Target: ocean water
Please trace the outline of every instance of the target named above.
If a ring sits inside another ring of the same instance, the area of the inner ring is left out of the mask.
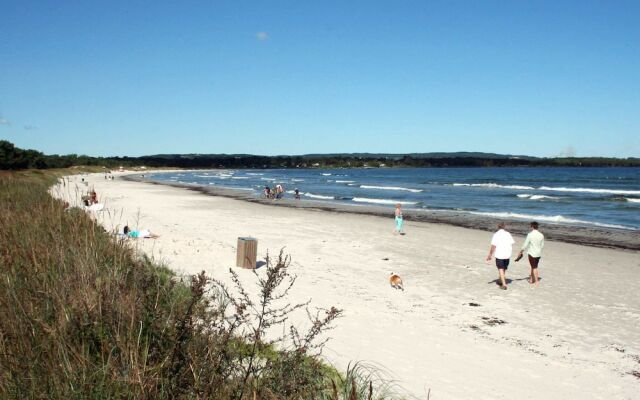
[[[245,190],[259,196],[266,185],[273,187],[277,184],[283,185],[288,197],[292,198],[294,188],[298,188],[302,196],[301,202],[307,200],[334,202],[355,206],[362,205],[379,205],[392,207],[396,203],[401,203],[405,209],[466,212],[474,214],[568,225],[586,225],[633,230],[640,230],[640,169],[633,168],[400,168],[396,169],[315,169],[217,170],[152,174],[152,180],[185,183]]]

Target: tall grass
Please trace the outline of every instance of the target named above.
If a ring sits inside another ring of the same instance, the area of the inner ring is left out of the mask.
[[[268,340],[266,331],[286,321],[289,314],[307,304],[278,306],[295,280],[288,273],[288,258],[282,254],[274,260],[268,260],[267,273],[258,279],[261,290],[260,298],[252,299],[235,278],[235,288],[230,289],[202,274],[182,280],[169,271],[136,254],[126,242],[116,240],[79,209],[71,208],[49,196],[47,190],[56,174],[51,172],[47,174],[0,174],[0,398],[18,399],[29,398],[135,398],[172,399],[176,398],[251,399],[366,399],[389,398],[389,394],[372,376],[350,369],[344,377],[318,357],[324,343],[318,339],[341,313],[334,308],[310,314],[311,328],[305,333],[291,327],[288,337]]]

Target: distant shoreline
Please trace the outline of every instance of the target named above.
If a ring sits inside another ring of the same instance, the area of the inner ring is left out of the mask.
[[[288,198],[278,200],[262,199],[241,190],[172,182],[163,182],[140,177],[140,171],[132,174],[122,175],[120,179],[131,181],[182,188],[213,196],[220,196],[255,203],[273,206],[302,208],[341,213],[347,213],[368,215],[391,218],[393,214],[392,207],[365,205],[360,206],[339,204],[312,200],[296,200]],[[547,239],[590,246],[638,251],[640,247],[640,232],[632,230],[542,223],[541,231],[543,231]],[[405,210],[405,217],[406,221],[412,221],[443,224],[491,232],[495,230],[497,224],[505,219],[475,215],[457,211]],[[529,221],[506,219],[509,231],[513,233],[525,235],[529,230]],[[149,173],[156,173],[160,171],[149,171]]]

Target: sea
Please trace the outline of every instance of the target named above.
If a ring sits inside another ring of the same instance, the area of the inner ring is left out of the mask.
[[[265,186],[273,187],[280,183],[285,189],[286,197],[293,198],[294,189],[298,189],[301,195],[300,201],[312,200],[353,206],[374,205],[393,207],[398,202],[407,210],[453,211],[500,218],[522,220],[535,220],[542,223],[601,227],[634,231],[640,230],[640,169],[619,167],[599,168],[550,168],[392,168],[348,169],[251,169],[180,171],[147,175],[147,178],[155,181],[219,187],[246,191],[250,195],[260,197]]]

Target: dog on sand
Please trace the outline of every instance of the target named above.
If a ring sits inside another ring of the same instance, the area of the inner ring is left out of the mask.
[[[393,272],[390,273],[389,281],[391,286],[395,289],[400,289],[404,291],[402,278],[397,274]]]

